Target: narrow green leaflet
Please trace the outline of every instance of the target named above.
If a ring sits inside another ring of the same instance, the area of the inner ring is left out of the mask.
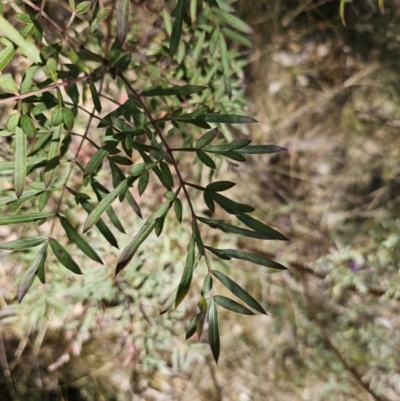
[[[104,264],[100,257],[98,255],[93,249],[76,230],[68,220],[64,217],[60,216],[59,218],[62,225],[69,239],[77,245],[81,250],[84,253],[89,257],[99,263]]]
[[[241,287],[235,282],[226,276],[221,272],[216,270],[212,270],[211,273],[228,289],[236,296],[244,302],[249,306],[257,311],[262,314],[267,314],[263,307],[249,294]]]
[[[65,267],[71,271],[76,274],[82,274],[81,270],[77,264],[72,258],[65,248],[60,244],[53,238],[50,238],[50,245],[52,249],[53,252],[57,258]]]
[[[198,308],[196,316],[196,331],[199,339],[199,341],[203,332],[204,326],[206,320],[208,308],[207,302],[203,297],[198,303]]]
[[[150,175],[148,171],[146,169],[140,176],[138,184],[138,192],[140,196],[144,193],[146,189],[150,179]]]
[[[178,285],[168,297],[164,303],[160,312],[160,316],[161,315],[165,313],[175,304],[176,296],[178,289]]]
[[[176,298],[175,307],[178,307],[187,294],[189,290],[192,279],[194,266],[195,262],[195,240],[193,235],[188,246],[188,252],[184,269],[180,282]]]
[[[205,134],[197,141],[196,146],[198,148],[202,148],[210,144],[215,138],[218,132],[218,128],[214,128]]]
[[[39,245],[43,243],[47,238],[48,237],[42,236],[38,236],[36,237],[24,238],[3,243],[0,244],[0,249],[7,250],[22,250],[31,248]]]
[[[220,30],[216,28],[212,34],[210,41],[210,56],[213,56],[217,48],[217,46],[219,42]]]
[[[179,198],[176,198],[174,202],[174,209],[176,217],[179,223],[183,222],[182,221],[183,208],[182,203]]]
[[[0,72],[6,67],[11,60],[14,55],[16,51],[16,50],[11,42],[9,42],[10,44],[0,51]]]
[[[230,98],[232,93],[231,88],[230,68],[230,63],[228,51],[227,46],[225,39],[223,35],[219,35],[219,45],[223,74],[223,78],[224,82],[225,92],[228,96]]]
[[[114,235],[102,219],[101,218],[96,222],[96,226],[101,233],[111,245],[119,249],[118,243]],[[79,201],[84,209],[89,214],[94,210],[94,206],[90,203],[82,199],[79,200]]]
[[[215,302],[211,299],[209,306],[208,318],[209,320],[209,328],[208,333],[209,343],[216,363],[218,363],[219,356],[220,352],[220,340],[219,335],[218,318],[218,314]]]
[[[90,7],[90,3],[89,1],[85,1],[81,3],[76,7],[76,13],[78,14],[82,14],[86,12],[87,12]]]
[[[45,282],[45,264],[47,257],[47,248],[49,243],[47,241],[45,245],[44,244],[45,250],[43,256],[40,261],[39,264],[37,272],[38,277],[40,281],[44,284]]]
[[[201,291],[201,295],[204,297],[211,292],[213,286],[213,282],[212,275],[209,273],[208,273],[204,281]]]
[[[166,88],[157,88],[145,91],[140,96],[169,96],[188,95],[201,92],[206,89],[206,87],[195,85],[183,85],[181,86],[177,86]]]
[[[15,156],[14,179],[14,185],[16,196],[19,198],[22,194],[24,190],[25,183],[26,177],[26,164],[27,152],[26,135],[22,128],[16,126],[15,135]]]
[[[253,46],[250,40],[243,36],[243,35],[231,30],[232,29],[226,28],[225,27],[221,29],[222,34],[226,37],[243,45],[249,47],[253,47]]]
[[[227,190],[230,189],[236,185],[236,183],[228,181],[216,181],[207,185],[206,188],[207,191],[216,192],[222,192]]]
[[[181,15],[178,15],[175,19],[173,25],[169,43],[170,45],[169,52],[171,57],[175,54],[180,42],[182,31],[182,27],[183,21]]]
[[[49,149],[47,161],[44,176],[44,180],[46,188],[48,188],[52,181],[54,176],[55,170],[59,163],[59,152],[62,132],[63,128],[62,123],[54,128]]]
[[[19,122],[20,126],[25,133],[28,138],[34,138],[34,137],[36,133],[36,129],[31,119],[28,115],[24,114],[22,114]]]
[[[117,263],[115,275],[116,275],[128,265],[130,261],[133,257],[140,246],[144,241],[150,234],[154,228],[156,224],[156,220],[145,223],[133,239],[126,247],[122,253]]]
[[[24,191],[23,195],[21,195],[18,199],[13,202],[12,203],[12,210],[13,212],[17,210],[22,204],[29,200],[41,195],[42,191],[30,190],[26,190],[28,191]]]
[[[64,107],[62,111],[62,113],[63,121],[67,130],[71,130],[73,128],[74,124],[74,115],[72,111],[69,108],[65,107]]]
[[[40,220],[49,218],[54,216],[54,213],[30,213],[26,214],[12,215],[4,216],[0,216],[0,226],[5,225],[19,224],[28,223]]]
[[[283,270],[287,270],[287,268],[280,264],[267,258],[260,255],[244,251],[231,249],[217,249],[209,247],[205,247],[213,253],[218,256],[224,259],[229,258],[234,258],[244,260],[260,265],[276,269]]]
[[[214,113],[210,113],[208,114],[204,114],[196,117],[196,119],[210,123],[215,123],[238,124],[246,124],[258,122],[256,120],[250,117],[238,115],[230,115]]]
[[[85,172],[84,173],[85,177],[91,175],[101,164],[110,152],[113,152],[118,144],[118,141],[107,141],[103,147],[96,151],[87,164],[85,168]]]
[[[161,172],[164,177],[165,181],[168,186],[166,187],[169,188],[174,187],[174,184],[173,177],[169,168],[168,164],[162,161],[161,163],[160,161],[160,168]]]
[[[4,92],[13,93],[17,93],[18,91],[18,87],[11,74],[7,73],[8,74],[4,74],[0,75],[0,87]],[[0,68],[1,66],[1,51],[0,53]],[[1,67],[0,70],[1,72]]]
[[[117,215],[111,205],[106,211],[106,212],[114,226],[120,231],[125,234],[125,230]],[[92,178],[91,183],[92,187],[95,192],[97,197],[99,201],[106,195],[110,192],[98,182],[93,179]]]
[[[255,231],[250,230],[235,226],[230,224],[223,221],[214,220],[198,217],[198,219],[213,228],[217,228],[224,232],[229,233],[245,236],[251,238],[266,240],[270,240],[270,237]]]
[[[129,10],[129,8],[130,0],[121,0],[119,4],[117,15],[117,33],[119,41],[121,45],[125,42],[128,30]]]
[[[215,204],[212,197],[211,196],[207,191],[204,191],[203,194],[203,198],[206,205],[209,210],[213,213],[215,213]]]
[[[95,85],[93,81],[90,80],[89,82],[89,86],[91,93],[94,106],[97,112],[100,113],[102,109],[102,107],[97,90]]]
[[[231,26],[232,27],[244,33],[251,33],[253,32],[252,28],[240,19],[237,17],[219,8],[212,8],[212,13],[215,15],[224,22]]]
[[[34,43],[24,38],[4,17],[0,15],[0,33],[12,42],[16,44],[19,48],[22,54],[23,54],[28,58],[35,63],[40,63],[41,61],[40,57],[40,53],[38,49]]]
[[[62,109],[60,106],[56,106],[53,111],[52,114],[51,118],[51,122],[53,126],[57,126],[61,124],[63,121],[63,116]]]
[[[281,240],[285,241],[289,240],[288,238],[279,232],[246,214],[240,214],[235,216],[244,224],[250,228],[261,234],[262,234],[272,240]]]
[[[236,313],[248,315],[255,315],[255,313],[233,300],[227,297],[217,295],[213,297],[213,299],[217,304],[228,310],[232,311]]]
[[[45,261],[47,253],[46,252],[48,244],[47,242],[39,252],[34,260],[32,264],[24,274],[21,280],[18,290],[18,301],[21,302],[25,296],[31,286],[38,271],[39,265]]]
[[[142,174],[146,171],[150,170],[157,166],[158,162],[153,162],[149,163],[140,163],[136,164],[128,170],[128,174],[134,176],[138,176]]]
[[[275,145],[256,145],[252,146],[248,146],[237,150],[238,153],[243,154],[268,154],[275,153],[287,150],[288,149]]]
[[[236,150],[240,149],[247,146],[251,143],[251,140],[238,140],[226,144],[213,146],[209,146],[202,149],[205,151],[210,152],[224,152]]]
[[[201,150],[197,150],[196,153],[197,156],[202,163],[209,167],[213,169],[216,169],[216,167],[215,163],[210,156],[209,156],[204,152]]]
[[[235,202],[228,198],[218,193],[213,192],[209,192],[214,201],[227,212],[234,215],[242,213],[249,213],[254,211],[255,209],[251,206]]]
[[[88,216],[85,222],[83,230],[84,233],[88,231],[100,218],[101,216],[108,208],[118,196],[121,193],[127,190],[131,185],[133,181],[133,178],[128,178],[120,183],[116,188],[104,197]]]
[[[193,336],[196,332],[196,316],[194,316],[190,322],[187,328],[186,333],[186,340]]]

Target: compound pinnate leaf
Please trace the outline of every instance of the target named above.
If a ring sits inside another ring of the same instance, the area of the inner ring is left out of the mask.
[[[196,117],[196,119],[210,123],[215,123],[238,124],[244,124],[254,123],[258,122],[254,119],[250,117],[239,115],[230,115],[214,113],[209,113],[207,114],[201,115]]]
[[[22,128],[16,126],[15,135],[15,156],[14,179],[14,184],[16,196],[20,198],[24,190],[25,183],[26,177],[26,164],[27,152],[26,135]]]
[[[131,185],[133,181],[132,177],[123,181],[112,191],[103,198],[99,203],[90,213],[86,220],[84,225],[83,232],[87,232],[100,218],[103,214],[118,196],[121,193],[127,190]]]
[[[206,188],[207,191],[216,192],[222,192],[227,190],[235,186],[237,184],[236,183],[228,181],[216,181],[207,185]]]
[[[288,149],[275,145],[255,145],[251,146],[248,146],[237,150],[238,153],[243,154],[268,154],[275,153],[283,151]]]
[[[193,236],[188,246],[188,252],[184,269],[179,285],[175,303],[175,307],[178,307],[187,294],[189,290],[192,279],[195,262],[195,240]]]
[[[235,216],[244,224],[250,228],[261,234],[262,234],[272,240],[281,240],[285,241],[289,240],[288,238],[274,229],[268,226],[248,215],[244,214],[240,214]]]
[[[117,263],[115,275],[116,275],[125,268],[133,257],[140,246],[150,234],[155,227],[156,223],[156,219],[155,221],[145,223],[133,239],[126,247],[122,253]]]
[[[82,252],[95,261],[99,263],[103,264],[103,262],[96,252],[93,249],[76,230],[68,220],[60,215],[60,221],[69,239],[73,242],[80,248]]]
[[[46,243],[39,252],[35,258],[32,264],[24,274],[21,280],[18,290],[18,301],[21,302],[25,296],[32,284],[38,272],[39,266],[44,263],[47,255],[46,249],[47,250],[48,243]]]
[[[36,237],[26,238],[10,241],[0,244],[0,249],[7,250],[22,250],[31,248],[41,244],[48,238],[44,236],[38,236]]]
[[[53,238],[50,238],[50,245],[52,249],[53,252],[59,261],[69,270],[76,274],[82,274],[81,270],[77,264],[72,258],[66,249]]]
[[[197,150],[196,153],[197,156],[202,163],[209,167],[213,169],[216,169],[216,167],[215,163],[210,156],[209,156],[204,152],[201,150]]]
[[[255,315],[255,313],[233,300],[227,297],[217,295],[213,297],[213,299],[217,304],[228,310],[232,311],[236,313],[248,315]]]
[[[228,258],[234,258],[244,260],[260,265],[276,269],[283,270],[287,270],[287,268],[280,264],[267,258],[260,255],[244,251],[231,249],[216,249],[208,247],[207,248],[216,255],[223,258],[223,259]]]
[[[129,12],[129,8],[130,0],[121,0],[118,8],[117,17],[117,33],[120,44],[122,45],[125,41],[127,35],[128,29]]]
[[[16,224],[19,224],[28,223],[40,220],[50,218],[48,217],[52,217],[55,215],[52,213],[30,213],[26,214],[14,215],[4,216],[0,216],[0,226]]]
[[[210,144],[215,138],[218,132],[218,128],[214,128],[205,134],[197,141],[196,146],[198,148],[202,148]]]
[[[199,93],[206,89],[205,87],[196,85],[181,85],[183,86],[178,86],[166,88],[157,88],[142,92],[141,96],[169,96],[188,95],[192,94]]]
[[[263,307],[249,294],[241,287],[235,282],[226,276],[221,272],[216,270],[212,270],[211,273],[228,289],[237,297],[247,304],[249,306],[254,309],[263,314],[267,314]]]
[[[218,314],[215,302],[212,299],[209,304],[208,312],[209,326],[208,335],[210,347],[212,351],[216,363],[218,363],[219,356],[220,352],[220,340],[219,335],[218,318]]]

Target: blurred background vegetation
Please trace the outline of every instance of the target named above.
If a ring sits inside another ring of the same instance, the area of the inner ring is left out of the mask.
[[[30,253],[13,256],[2,252],[0,262],[0,400],[183,400],[293,401],[398,400],[400,396],[400,288],[398,276],[400,249],[400,179],[399,112],[400,0],[386,1],[384,14],[380,13],[376,2],[368,0],[345,4],[345,28],[341,20],[338,1],[240,0],[233,3],[239,14],[255,31],[250,37],[253,49],[238,48],[243,59],[236,79],[244,79],[248,103],[245,113],[259,120],[249,133],[229,132],[234,136],[248,135],[256,143],[271,143],[286,147],[287,151],[273,156],[255,157],[239,169],[236,197],[257,207],[258,218],[277,228],[291,239],[290,243],[252,243],[224,235],[214,239],[273,257],[289,267],[288,272],[271,274],[268,270],[235,261],[229,267],[232,276],[267,305],[269,316],[244,317],[225,312],[220,327],[222,346],[219,364],[215,365],[206,344],[191,339],[185,343],[183,333],[189,317],[196,309],[196,297],[166,316],[158,316],[162,303],[174,287],[183,262],[180,257],[186,244],[184,230],[176,229],[174,221],[166,221],[165,235],[145,244],[146,259],[140,257],[114,282],[112,270],[93,266],[89,274],[76,278],[55,269],[54,277],[43,292],[37,283],[21,305],[16,304],[16,290],[22,269],[21,262],[32,258]],[[137,7],[134,31],[147,27],[140,46],[150,49],[160,39],[156,16],[147,7]],[[115,262],[118,254],[99,238],[93,238],[100,253],[108,263]],[[0,231],[3,241],[14,239],[23,232]],[[138,223],[125,209],[117,212],[134,225]],[[224,171],[219,178],[229,178],[234,172]]]

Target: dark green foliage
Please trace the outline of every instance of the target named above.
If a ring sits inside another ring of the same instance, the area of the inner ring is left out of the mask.
[[[197,331],[199,339],[208,320],[208,337],[215,360],[219,358],[220,344],[217,306],[242,314],[254,315],[251,310],[231,299],[214,293],[213,276],[237,297],[259,313],[265,314],[263,307],[242,288],[222,273],[211,268],[210,254],[227,261],[234,258],[277,269],[285,269],[282,265],[263,256],[241,250],[212,248],[204,245],[205,235],[201,222],[219,230],[259,239],[287,239],[283,235],[246,214],[255,211],[252,206],[240,203],[220,193],[235,187],[234,182],[215,179],[224,161],[244,162],[246,154],[274,153],[283,149],[272,145],[251,145],[250,138],[233,140],[229,125],[255,123],[253,118],[241,114],[244,102],[238,71],[243,67],[239,47],[231,41],[250,46],[249,40],[242,35],[253,32],[250,27],[215,1],[203,1],[189,11],[189,0],[178,0],[165,5],[164,21],[169,37],[138,69],[137,53],[131,51],[136,45],[130,26],[130,1],[120,0],[115,15],[95,2],[69,2],[71,14],[67,28],[62,28],[36,5],[28,1],[24,5],[26,9],[15,17],[25,25],[20,34],[2,16],[0,22],[3,48],[0,53],[0,71],[20,52],[32,63],[25,71],[20,86],[9,75],[0,82],[7,95],[0,102],[19,105],[2,127],[2,132],[14,140],[12,158],[0,162],[0,171],[10,175],[14,194],[2,194],[0,225],[31,223],[38,229],[43,224],[43,234],[3,243],[0,249],[20,251],[44,244],[31,265],[21,277],[18,298],[21,302],[37,277],[44,284],[47,272],[51,281],[53,265],[47,261],[47,251],[50,245],[52,258],[75,274],[84,274],[88,267],[75,254],[76,248],[95,262],[103,264],[103,259],[99,256],[92,231],[95,226],[111,245],[119,248],[113,229],[132,236],[123,250],[114,268],[115,276],[127,268],[143,245],[143,258],[150,250],[143,244],[155,234],[157,238],[170,228],[170,211],[173,205],[176,219],[188,233],[188,245],[179,285],[165,303],[161,313],[179,305],[190,292],[194,270],[207,268],[196,315],[188,327],[187,338]],[[235,216],[252,230],[234,226],[222,220],[201,218],[192,194],[187,190],[190,186],[203,193],[204,202],[211,213],[223,211]],[[138,195],[159,202],[140,228],[126,228],[116,204],[124,202],[124,210],[141,218],[149,212],[134,194],[137,186]],[[203,170],[211,169],[207,186],[186,182],[197,176],[180,163],[183,156],[197,164],[200,179]],[[96,41],[101,41],[104,20],[113,36],[105,55]],[[77,215],[87,217],[81,230],[69,213],[72,207]],[[76,15],[87,27],[77,35],[73,27]],[[111,85],[115,94],[127,93],[126,100],[112,99],[108,91]],[[57,40],[41,29],[41,23],[50,23]],[[140,74],[132,81],[131,70]],[[159,75],[171,63],[164,76]],[[54,230],[61,224],[63,231]],[[179,149],[171,145],[180,142]],[[90,148],[90,156],[83,156]],[[86,109],[89,100],[93,106]]]

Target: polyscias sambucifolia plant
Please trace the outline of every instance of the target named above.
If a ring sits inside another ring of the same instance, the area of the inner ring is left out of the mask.
[[[220,349],[217,306],[242,314],[267,313],[260,303],[228,276],[212,267],[212,258],[244,260],[274,269],[286,269],[281,264],[260,255],[237,249],[217,249],[204,242],[202,232],[204,225],[223,232],[261,240],[287,240],[285,236],[249,215],[255,208],[230,199],[222,193],[234,186],[234,182],[217,180],[216,175],[223,161],[243,163],[246,155],[267,154],[282,151],[281,147],[273,145],[251,145],[250,139],[230,140],[228,125],[254,123],[254,119],[238,113],[244,103],[240,79],[241,55],[229,42],[249,47],[250,41],[242,34],[251,32],[251,28],[235,16],[229,2],[217,0],[167,2],[162,11],[152,10],[162,16],[169,39],[163,41],[155,53],[147,55],[147,66],[140,65],[135,58],[138,42],[129,28],[130,7],[140,7],[127,0],[121,0],[116,9],[101,9],[98,1],[63,4],[70,15],[63,27],[46,13],[43,7],[29,0],[23,0],[24,11],[12,15],[1,2],[0,31],[1,35],[0,70],[4,70],[19,53],[29,61],[19,85],[10,73],[0,76],[1,105],[15,105],[0,134],[12,143],[12,153],[0,162],[0,171],[5,172],[14,187],[3,192],[0,203],[3,208],[0,225],[15,225],[33,223],[38,227],[47,222],[48,231],[42,235],[10,241],[0,245],[3,250],[23,250],[40,246],[35,258],[20,280],[18,299],[21,303],[36,277],[45,284],[47,254],[50,250],[61,264],[74,273],[82,274],[81,268],[53,233],[58,222],[67,236],[85,255],[99,263],[104,263],[84,233],[96,228],[112,246],[118,247],[117,239],[102,217],[106,214],[115,229],[124,232],[124,228],[112,205],[115,200],[125,201],[144,222],[121,254],[115,268],[115,275],[126,269],[141,245],[153,231],[160,237],[167,216],[173,210],[178,224],[183,221],[184,205],[188,208],[191,224],[185,266],[179,283],[162,308],[162,314],[182,302],[190,289],[194,269],[203,261],[206,271],[196,314],[189,324],[186,337],[202,333],[205,322],[209,322],[208,337],[214,359],[218,361]],[[137,201],[129,190],[135,186],[142,197],[153,175],[164,188],[164,201],[150,216],[144,217]],[[209,185],[202,186],[181,167],[182,154],[188,155],[201,167],[209,168]],[[110,83],[127,92],[127,98],[108,113],[102,113]],[[81,233],[62,211],[72,197],[77,208],[88,214]],[[201,215],[195,208],[189,187],[201,193],[209,213]],[[212,217],[217,206],[240,221],[246,228]],[[215,279],[247,306],[225,296],[215,294]],[[75,121],[85,114],[89,115],[84,134],[74,132]],[[103,187],[98,178],[105,168],[111,172],[110,188]],[[88,145],[94,149],[86,164],[81,164],[80,154]],[[89,139],[90,126],[96,120],[101,137]],[[93,103],[93,111],[85,109],[89,92]],[[84,30],[75,28],[76,18],[84,26]],[[72,137],[79,138],[79,146],[73,147]],[[140,162],[133,162],[133,153],[140,155]],[[51,27],[51,34],[45,34],[44,26]],[[132,82],[130,70],[137,72]],[[104,49],[96,41],[104,44]]]

